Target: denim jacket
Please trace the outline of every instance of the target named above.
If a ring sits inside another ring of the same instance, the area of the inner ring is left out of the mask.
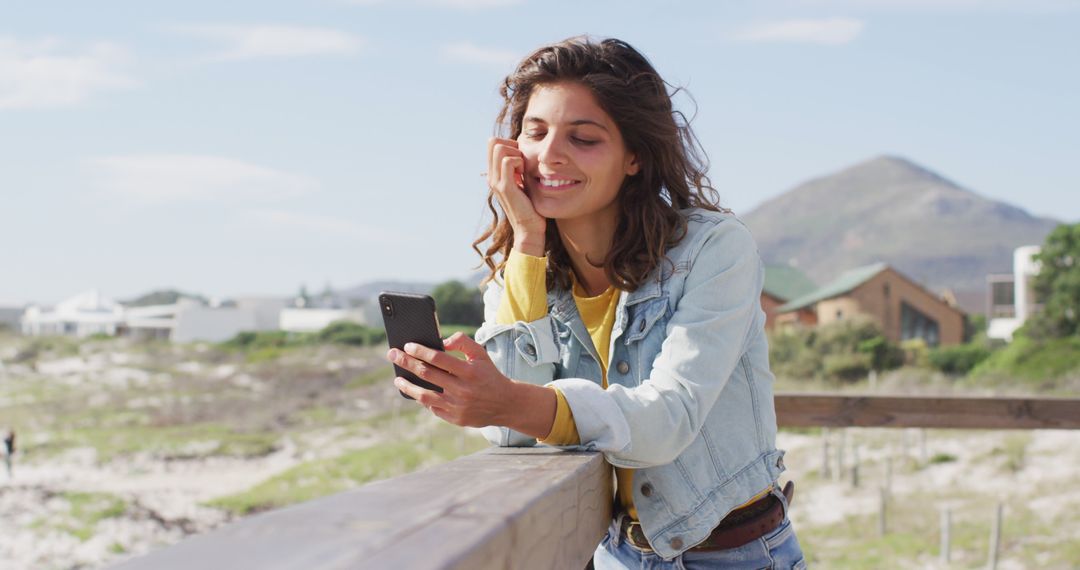
[[[582,445],[567,448],[601,451],[611,465],[635,469],[633,497],[642,528],[656,553],[668,560],[705,539],[726,514],[772,484],[783,470],[783,452],[775,448],[776,422],[761,299],[764,271],[751,232],[732,214],[695,209],[684,210],[689,232],[667,254],[667,258],[636,291],[620,293],[609,349],[608,389],[603,389],[600,361],[570,291],[557,289],[548,293],[548,315],[536,321],[499,326],[495,317],[503,287],[493,279],[485,293],[485,323],[475,334],[502,373],[515,380],[560,388],[572,411]],[[482,430],[491,443],[501,446],[532,446],[537,440],[504,427],[490,426]]]

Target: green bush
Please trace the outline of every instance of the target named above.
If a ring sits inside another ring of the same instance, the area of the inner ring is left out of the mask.
[[[1039,340],[1030,339],[1022,329],[1014,334],[1013,341],[1003,349],[994,352],[972,370],[971,375],[977,377],[992,374],[1003,375],[1038,381],[1054,380],[1072,374],[1080,374],[1080,337]]]
[[[846,381],[854,381],[866,377],[871,369],[871,357],[866,354],[828,354],[823,357],[823,372],[829,378]]]
[[[984,345],[971,343],[958,345],[940,347],[930,350],[927,356],[928,363],[934,368],[948,374],[964,375],[971,371],[974,367],[991,355],[991,350]]]
[[[811,378],[850,381],[866,377],[872,369],[880,371],[899,367],[903,362],[903,352],[894,344],[885,339],[877,325],[872,320],[856,318],[829,324],[812,329],[783,329],[772,332],[769,339],[771,368],[778,375],[790,378]]]
[[[355,346],[372,346],[384,342],[386,338],[385,333],[382,329],[369,327],[350,321],[337,321],[328,325],[317,334],[318,341]]]

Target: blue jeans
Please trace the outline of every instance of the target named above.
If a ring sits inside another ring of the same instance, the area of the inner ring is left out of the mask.
[[[714,551],[687,551],[672,560],[664,560],[653,552],[640,550],[622,538],[619,532],[619,518],[614,520],[608,532],[594,553],[593,560],[595,570],[621,570],[625,569],[644,570],[702,570],[707,569],[758,570],[765,569],[788,570],[803,570],[807,567],[795,531],[786,515],[787,509],[786,501],[779,492],[774,492],[784,504],[785,517],[779,526],[762,537],[738,547]]]

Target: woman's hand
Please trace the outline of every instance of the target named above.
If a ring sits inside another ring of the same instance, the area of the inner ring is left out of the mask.
[[[545,247],[547,220],[538,214],[525,190],[524,178],[525,167],[524,156],[519,149],[516,140],[493,137],[488,142],[489,165],[487,177],[490,188],[497,198],[514,232],[514,249],[526,254],[541,257],[545,254]]]
[[[421,378],[443,388],[442,393],[422,388],[400,377],[395,378],[395,386],[443,420],[456,425],[472,427],[505,426],[538,438],[544,438],[550,433],[557,403],[553,389],[512,381],[497,369],[484,348],[466,335],[459,332],[443,341],[447,351],[461,351],[467,359],[462,360],[445,352],[435,350],[413,343],[406,343],[404,352],[393,348],[387,354],[388,360],[412,372]]]

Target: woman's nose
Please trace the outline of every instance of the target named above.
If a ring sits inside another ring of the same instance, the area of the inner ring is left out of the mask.
[[[563,145],[560,137],[549,135],[540,142],[537,155],[537,159],[542,163],[549,164],[561,164],[566,162],[566,158]]]

